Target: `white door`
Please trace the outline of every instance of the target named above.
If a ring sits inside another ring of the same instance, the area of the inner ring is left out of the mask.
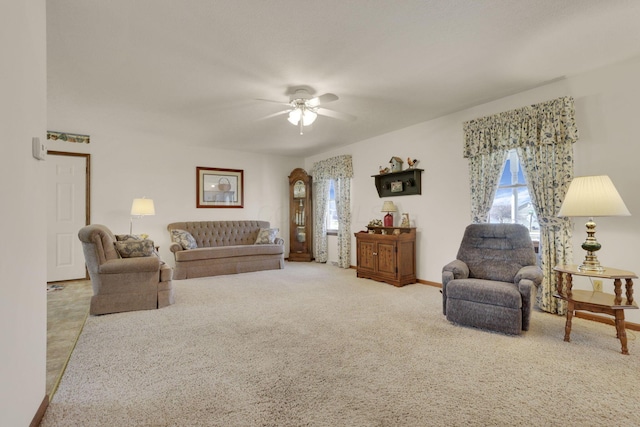
[[[81,242],[78,238],[78,230],[86,225],[86,190],[87,158],[83,156],[59,155],[48,155],[46,160],[47,166],[47,277],[48,282],[85,278],[85,265]]]

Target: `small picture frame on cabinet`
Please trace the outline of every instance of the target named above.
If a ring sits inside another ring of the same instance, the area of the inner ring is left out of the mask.
[[[403,182],[401,181],[393,181],[395,182],[391,182],[391,192],[395,193],[402,192],[403,190]]]
[[[400,227],[405,228],[409,228],[410,226],[409,214],[407,213],[402,213]]]

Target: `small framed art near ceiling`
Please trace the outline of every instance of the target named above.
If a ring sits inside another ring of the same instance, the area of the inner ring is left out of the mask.
[[[244,189],[243,170],[219,168],[196,167],[197,191],[196,208],[243,208],[244,200]]]

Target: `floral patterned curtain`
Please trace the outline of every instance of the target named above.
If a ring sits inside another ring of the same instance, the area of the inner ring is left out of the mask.
[[[351,178],[353,177],[352,159],[351,155],[342,155],[314,163],[312,170],[314,190],[313,194],[314,202],[314,255],[316,262],[328,262],[327,252],[326,219],[326,208],[328,196],[329,180],[333,179],[336,183],[335,194],[339,228],[338,233],[338,247],[339,255],[338,266],[345,269],[350,267],[351,240],[350,235],[351,226],[350,195]]]
[[[475,156],[469,159],[469,167],[471,202],[471,223],[482,223],[487,222],[489,213],[497,190],[501,173],[508,151],[502,151],[498,150],[490,153]]]
[[[337,237],[339,253],[338,266],[342,268],[350,268],[351,254],[351,239],[350,226],[351,222],[350,199],[350,178],[338,178],[336,182],[335,195],[337,215],[339,224]]]
[[[313,178],[313,190],[312,194],[313,200],[313,251],[315,261],[319,263],[326,263],[328,259],[327,238],[327,231],[325,218],[327,209],[329,186],[329,179],[317,179]]]
[[[566,309],[565,305],[552,297],[556,290],[556,277],[552,269],[555,265],[570,263],[572,256],[572,233],[570,220],[556,217],[573,175],[573,144],[578,140],[578,132],[575,120],[574,100],[569,96],[481,118],[464,123],[465,142],[464,147],[464,157],[469,158],[471,164],[477,156],[488,156],[495,152],[504,153],[517,148],[527,180],[532,202],[541,227],[541,255],[544,278],[541,286],[538,290],[537,302],[540,309],[562,315]],[[475,179],[471,184],[472,201],[474,195],[487,194],[483,187],[475,188]]]

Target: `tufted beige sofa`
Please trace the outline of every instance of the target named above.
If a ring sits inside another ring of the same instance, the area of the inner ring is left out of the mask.
[[[171,243],[170,249],[175,259],[174,279],[182,279],[257,271],[284,268],[284,239],[276,238],[273,244],[255,244],[260,228],[271,228],[268,221],[242,220],[240,221],[215,221],[181,222],[171,223],[167,227],[170,234],[173,230],[184,230],[190,233],[196,241],[198,248],[185,250],[179,243]]]

